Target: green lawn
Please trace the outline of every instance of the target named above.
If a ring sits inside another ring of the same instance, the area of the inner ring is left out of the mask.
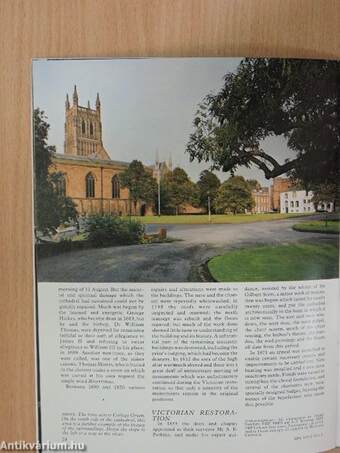
[[[266,214],[256,214],[218,215],[211,215],[211,223],[216,224],[228,224],[249,223],[263,221],[269,221],[303,216],[305,214],[291,214],[271,213]],[[140,216],[132,217],[133,219],[137,219],[146,224],[209,224],[209,219],[208,215],[169,215],[167,216],[146,216],[142,217]]]
[[[337,246],[328,244],[324,244],[296,243],[296,244],[273,246],[262,246],[237,250],[229,252],[223,255],[212,258],[208,264],[209,271],[215,280],[226,282],[275,281],[296,280],[306,280],[332,278],[337,278],[339,273],[339,251]]]
[[[297,224],[293,226],[293,229],[297,231],[310,232],[316,232],[332,234],[336,234],[340,232],[340,221],[338,220],[327,221],[327,225],[325,221],[317,221],[305,222]]]

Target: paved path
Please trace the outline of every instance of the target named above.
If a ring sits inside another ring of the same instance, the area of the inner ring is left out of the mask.
[[[292,225],[300,221],[307,221],[303,219],[292,219],[244,224],[200,225],[164,225],[168,230],[168,236],[179,240],[171,243],[112,247],[97,249],[82,250],[40,259],[38,263],[38,281],[74,282],[180,282],[193,280],[192,269],[212,256],[219,255],[225,251],[249,245],[286,243],[305,240],[320,241],[338,241],[336,236],[313,233],[305,233],[297,232],[291,229]],[[147,232],[158,231],[161,225],[147,225]]]

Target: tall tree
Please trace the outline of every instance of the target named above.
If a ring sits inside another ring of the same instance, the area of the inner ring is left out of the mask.
[[[172,208],[175,211],[176,215],[179,213],[181,207],[186,204],[198,205],[198,193],[197,189],[195,185],[190,179],[185,170],[177,166],[173,171],[168,173],[165,175],[163,184],[164,190],[167,194],[168,203],[168,207]]]
[[[240,64],[236,72],[226,74],[223,88],[215,95],[208,95],[200,106],[194,121],[195,131],[191,136],[186,149],[192,160],[210,161],[214,169],[233,172],[240,166],[260,168],[267,179],[288,173],[302,181],[307,189],[313,184],[336,183],[339,179],[340,130],[339,125],[339,99],[340,61],[301,60],[297,59],[256,59],[246,58]],[[263,141],[268,137],[282,135],[286,138],[288,147],[295,153],[294,157],[281,163],[272,153],[265,152],[262,148]]]
[[[133,202],[136,211],[137,203],[139,201],[144,201],[148,203],[154,203],[155,197],[156,192],[157,194],[157,184],[151,173],[147,171],[141,162],[137,160],[133,160],[129,165],[127,169],[119,175],[120,182],[122,186],[129,189],[130,198]]]
[[[67,197],[59,188],[63,186],[63,174],[60,172],[53,172],[53,166],[52,157],[56,147],[48,145],[48,137],[49,125],[46,120],[46,117],[43,111],[38,108],[33,112],[34,146],[34,168],[35,182],[34,186],[35,204],[35,220],[36,230],[45,234],[49,234],[54,233],[57,227],[64,222],[69,222],[76,219],[77,215],[75,205],[71,198]]]
[[[312,200],[313,202],[316,207],[321,203],[334,203],[334,207],[337,208],[337,201],[340,197],[339,196],[339,187],[338,185],[333,183],[334,184],[323,184],[317,185],[313,187],[313,196]]]
[[[221,185],[218,191],[215,201],[215,208],[217,212],[222,213],[227,213],[232,212],[233,214],[244,213],[251,210],[254,206],[254,201],[251,193],[251,189],[246,180],[241,176],[235,176],[231,177]]]
[[[261,184],[255,179],[248,179],[246,180],[251,190],[260,190],[261,188]]]
[[[208,197],[210,198],[211,205],[214,210],[214,201],[221,183],[218,177],[212,172],[208,170],[203,170],[200,174],[197,184],[198,189],[199,193],[199,205],[203,208],[207,209]]]

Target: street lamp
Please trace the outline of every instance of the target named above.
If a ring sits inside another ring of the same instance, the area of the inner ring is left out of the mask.
[[[207,198],[208,204],[208,220],[210,224],[211,222],[211,205],[210,194],[208,191],[208,200]]]
[[[161,192],[160,188],[161,176],[161,163],[159,157],[158,150],[156,150],[156,154],[155,165],[157,182],[158,192],[158,203],[157,209],[158,213],[158,217],[160,217],[161,213]]]
[[[158,162],[157,176],[158,192],[158,217],[160,217],[161,213],[161,197],[160,182],[161,178],[160,171],[160,162]]]

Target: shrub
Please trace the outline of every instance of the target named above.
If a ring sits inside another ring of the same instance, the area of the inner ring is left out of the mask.
[[[93,245],[98,247],[112,245],[125,245],[141,243],[143,241],[144,227],[138,220],[126,220],[119,217],[106,214],[102,215],[97,214],[88,217],[86,224],[86,229],[88,233],[88,239]]]

